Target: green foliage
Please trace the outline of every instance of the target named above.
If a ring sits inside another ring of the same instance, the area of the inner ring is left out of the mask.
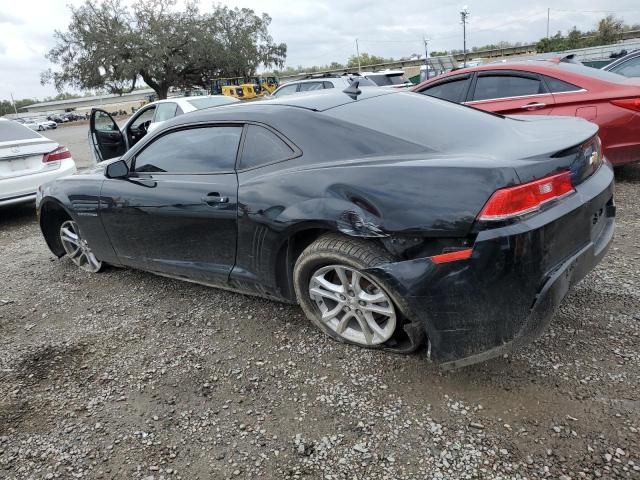
[[[0,117],[8,114],[15,114],[13,103],[9,100],[2,100],[0,103]],[[21,107],[35,103],[38,100],[27,98],[23,99],[19,99],[15,101],[15,104],[19,114]]]
[[[391,58],[386,58],[366,53],[360,53],[360,65],[361,67],[373,65],[395,61]],[[355,54],[349,57],[347,63],[347,67],[354,68],[358,66],[358,58]]]
[[[212,13],[201,13],[195,0],[188,1],[183,11],[175,10],[176,0],[140,0],[133,7],[123,4],[122,0],[105,0],[96,4],[90,0],[86,0],[80,7],[71,7],[72,17],[67,32],[55,31],[56,46],[46,55],[49,60],[60,67],[57,71],[48,70],[41,75],[42,84],[52,82],[59,91],[66,85],[79,89],[100,89],[119,94],[133,90],[140,78],[156,92],[159,98],[166,98],[170,87],[207,87],[208,79],[215,76],[253,76],[259,65],[282,67],[286,56],[286,44],[275,44],[268,31],[271,19],[268,15],[257,16],[252,9],[242,9],[216,5]]]
[[[559,31],[553,36],[549,38],[543,38],[537,42],[536,48],[539,53],[543,53],[590,47],[594,46],[611,44],[620,40],[624,31],[638,29],[639,25],[625,26],[623,21],[614,17],[612,14],[599,21],[594,31],[582,32],[574,26],[565,36]]]

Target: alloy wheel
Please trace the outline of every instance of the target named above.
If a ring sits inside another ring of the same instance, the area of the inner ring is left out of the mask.
[[[394,305],[390,297],[375,280],[353,268],[340,265],[333,265],[320,268],[311,277],[308,293],[319,309],[321,314],[320,321],[339,336],[350,342],[366,346],[371,346],[383,343],[390,339],[396,329],[396,314]]]
[[[95,257],[85,240],[81,236],[77,223],[71,220],[67,220],[60,226],[60,239],[67,255],[77,266],[86,271],[93,273],[98,272],[102,266],[102,262]]]

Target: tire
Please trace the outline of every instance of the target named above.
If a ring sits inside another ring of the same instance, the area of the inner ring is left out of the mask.
[[[413,351],[424,342],[423,328],[405,328],[410,325],[403,313],[408,311],[406,303],[395,295],[389,287],[379,280],[361,271],[393,261],[393,257],[382,248],[369,241],[344,237],[336,234],[326,234],[319,238],[304,250],[295,263],[293,274],[293,282],[297,299],[304,313],[315,326],[335,340],[368,348],[382,348],[403,353]],[[339,286],[351,285],[358,274],[359,283],[353,291],[336,292]],[[385,296],[383,300],[362,304],[362,298],[375,299]],[[338,311],[335,318],[329,318],[330,313]],[[369,335],[364,331],[372,325],[379,328],[369,328]],[[346,283],[339,281],[345,277],[350,281]],[[334,293],[345,300],[334,299]],[[345,315],[352,315],[348,321]],[[340,268],[345,275],[340,275]],[[342,310],[337,309],[342,305]]]

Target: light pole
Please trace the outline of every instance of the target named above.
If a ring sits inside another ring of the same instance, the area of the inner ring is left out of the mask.
[[[423,36],[424,45],[425,51],[425,57],[426,75],[426,79],[429,79],[429,74],[428,45],[428,40]]]
[[[470,13],[467,6],[465,6],[461,9],[460,14],[461,18],[461,22],[463,26],[463,47],[464,63],[464,67],[466,67],[467,63],[466,39],[466,24],[470,15]]]

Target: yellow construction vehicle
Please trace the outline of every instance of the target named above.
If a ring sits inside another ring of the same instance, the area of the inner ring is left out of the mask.
[[[272,92],[278,87],[277,77],[267,77],[267,80],[260,77],[255,76],[253,77],[243,77],[221,78],[211,80],[211,94],[221,94],[244,100],[253,99]]]
[[[277,77],[273,76],[269,76],[261,78],[263,91],[268,94],[271,94],[278,88],[279,84],[279,80]]]

